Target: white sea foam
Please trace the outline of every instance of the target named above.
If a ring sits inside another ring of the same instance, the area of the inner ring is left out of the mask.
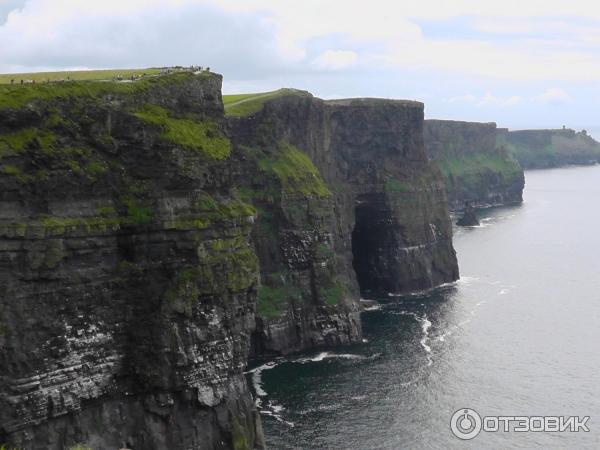
[[[423,332],[423,336],[420,342],[424,349],[429,353],[431,352],[431,348],[427,343],[429,340],[429,330],[432,324],[428,319],[426,315],[423,316],[423,317],[418,320],[421,324],[422,332]]]
[[[247,374],[251,374],[252,384],[255,395],[255,404],[259,412],[293,428],[295,423],[285,420],[283,416],[284,407],[271,400],[264,401],[268,395],[263,386],[262,375],[264,371],[273,369],[284,362],[297,363],[303,364],[313,362],[320,362],[328,359],[363,360],[371,360],[379,357],[382,353],[375,353],[367,357],[362,355],[346,353],[344,354],[338,354],[331,352],[321,352],[314,356],[298,358],[293,360],[288,360],[283,358],[279,358],[256,367],[245,372]],[[340,405],[325,405],[318,408],[321,411],[326,411],[332,409],[337,409]]]
[[[382,309],[382,305],[380,304],[377,304],[363,308],[363,311],[373,311],[380,310]]]
[[[337,354],[330,352],[321,352],[315,356],[309,357],[305,357],[294,360],[291,362],[299,363],[303,364],[311,362],[318,362],[322,361],[326,359],[340,359],[359,360],[363,360],[367,358],[363,355],[351,354]]]
[[[446,338],[447,338],[453,335],[455,331],[459,330],[463,326],[472,321],[470,320],[472,319],[467,319],[453,326],[444,333],[436,337],[437,340],[441,342],[445,342]],[[474,315],[474,311],[472,311],[471,314]]]
[[[267,393],[263,388],[262,381],[262,373],[263,371],[272,369],[279,364],[275,361],[271,361],[248,371],[246,373],[252,373],[252,382],[256,397],[255,401],[256,407],[260,409],[262,402],[262,397],[266,397]]]
[[[342,408],[343,406],[342,404],[332,403],[330,404],[325,404],[299,411],[298,414],[303,415],[311,414],[317,412],[326,412],[338,410]]]
[[[400,310],[402,311],[391,311],[390,313],[394,315],[409,316],[413,317],[414,318],[418,321],[418,317],[416,313],[404,310]]]
[[[456,281],[457,284],[464,285],[469,285],[473,283],[474,282],[479,280],[479,278],[475,277],[462,276],[459,280]]]

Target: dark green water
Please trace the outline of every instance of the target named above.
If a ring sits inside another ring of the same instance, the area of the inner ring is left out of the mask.
[[[481,214],[484,219],[482,227],[456,230],[455,241],[462,277],[459,282],[419,295],[383,299],[381,309],[363,313],[365,343],[358,345],[315,352],[276,361],[267,369],[250,374],[258,389],[266,436],[270,449],[397,449],[600,448],[600,167],[528,172],[524,204],[518,207],[491,209]],[[483,416],[564,415],[589,416],[589,432],[555,433],[481,432],[473,441],[458,440],[450,431],[450,418],[456,409],[470,407]]]

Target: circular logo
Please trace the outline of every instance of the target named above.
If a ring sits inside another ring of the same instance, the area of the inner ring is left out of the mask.
[[[450,427],[454,435],[460,439],[465,440],[469,440],[475,438],[481,430],[482,426],[482,420],[478,413],[472,409],[464,408],[456,411],[451,418]]]

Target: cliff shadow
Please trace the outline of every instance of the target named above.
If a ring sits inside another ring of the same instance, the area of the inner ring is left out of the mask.
[[[396,246],[397,228],[391,210],[386,207],[385,193],[372,193],[359,195],[356,200],[354,209],[355,219],[355,225],[351,236],[353,260],[352,262],[362,296],[369,296],[375,294],[379,294],[388,289],[390,269],[389,262],[394,257],[391,253]]]

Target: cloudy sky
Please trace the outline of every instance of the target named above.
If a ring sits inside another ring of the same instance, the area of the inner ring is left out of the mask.
[[[225,93],[264,91],[286,86],[306,89],[323,98],[366,96],[415,99],[425,102],[427,117],[496,122],[512,128],[567,126],[592,129],[600,128],[598,109],[600,102],[600,2],[585,0],[505,0],[501,1],[469,0],[69,0],[0,0],[0,73],[87,68],[139,67],[199,64],[223,74]]]

